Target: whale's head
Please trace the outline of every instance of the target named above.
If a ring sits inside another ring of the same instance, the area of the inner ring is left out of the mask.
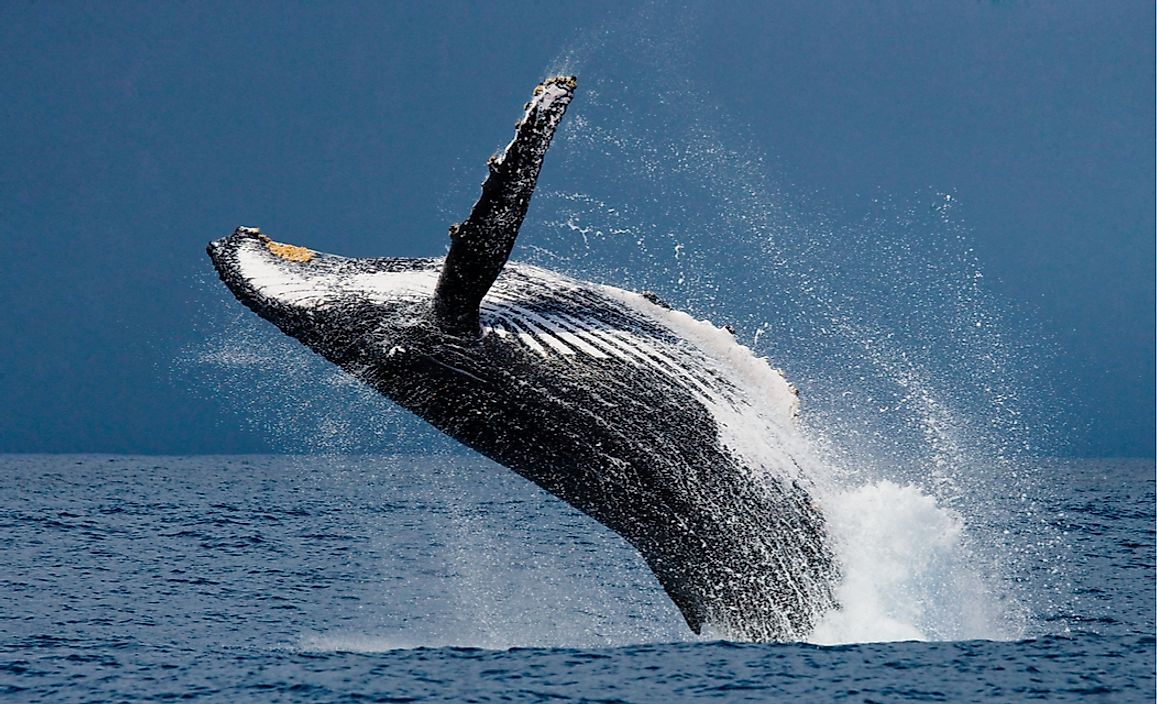
[[[441,266],[441,259],[353,259],[316,252],[304,247],[276,242],[255,228],[239,227],[231,235],[211,242],[206,249],[221,279],[241,302],[287,334],[297,338],[330,360],[346,366],[356,363],[366,344],[377,346],[399,344],[416,322],[425,321]]]

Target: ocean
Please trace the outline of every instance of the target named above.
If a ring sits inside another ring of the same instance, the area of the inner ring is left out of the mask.
[[[0,695],[12,702],[211,701],[286,702],[514,702],[833,701],[1153,701],[1155,659],[1154,461],[1150,460],[1040,461],[1035,468],[1048,486],[1025,512],[1024,497],[993,496],[999,521],[934,510],[926,496],[905,510],[905,487],[880,485],[883,507],[849,491],[850,513],[913,517],[849,552],[842,615],[819,629],[814,643],[758,644],[731,642],[718,634],[692,635],[636,553],[617,536],[494,463],[466,456],[207,456],[9,455],[0,457],[0,518],[6,538],[0,547]],[[980,557],[987,542],[1016,549],[1034,559],[1012,561],[1001,570]],[[952,536],[968,535],[966,551],[932,524],[955,515]],[[935,562],[977,562],[937,572]],[[897,577],[897,565],[920,568]],[[1044,533],[1060,539],[1040,547]]]

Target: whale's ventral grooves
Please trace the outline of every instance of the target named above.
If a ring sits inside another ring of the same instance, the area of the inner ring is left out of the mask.
[[[832,586],[838,574],[810,477],[792,455],[795,399],[791,385],[727,333],[666,306],[656,298],[583,281],[537,267],[507,261],[527,209],[551,138],[575,92],[575,79],[557,76],[539,85],[504,153],[491,158],[480,198],[465,221],[451,228],[451,247],[445,259],[351,259],[275,242],[256,228],[241,228],[207,247],[221,280],[242,303],[331,362],[465,445],[506,466],[615,531],[637,549],[694,632],[711,623],[726,637],[750,640],[788,640],[806,638],[822,614],[834,607]]]

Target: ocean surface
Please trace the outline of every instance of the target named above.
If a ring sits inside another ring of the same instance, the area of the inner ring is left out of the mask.
[[[1154,701],[1155,653],[1154,461],[1150,460],[1041,461],[1033,470],[1044,479],[1039,496],[992,496],[993,511],[942,510],[920,492],[885,483],[847,493],[841,507],[845,529],[874,543],[847,548],[843,612],[817,630],[816,643],[747,644],[691,634],[638,556],[619,538],[501,467],[473,457],[226,456],[180,457],[0,455],[0,695],[5,701],[86,702],[179,700],[264,702],[547,701],[576,702],[775,701]],[[1031,558],[994,562],[984,545]],[[970,550],[954,548],[962,534]]]

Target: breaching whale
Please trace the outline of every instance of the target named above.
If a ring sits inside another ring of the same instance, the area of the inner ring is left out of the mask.
[[[451,247],[443,259],[345,258],[276,242],[255,228],[242,227],[207,247],[220,278],[241,302],[291,336],[463,444],[509,468],[612,529],[636,548],[696,634],[707,624],[726,637],[757,641],[803,639],[833,603],[832,589],[837,573],[822,514],[812,498],[813,484],[794,458],[796,395],[784,377],[735,341],[731,333],[671,309],[656,297],[578,280],[546,269],[507,261],[528,207],[548,145],[575,91],[574,77],[553,77],[537,87],[504,153],[491,157],[480,197],[466,220],[450,228]]]

